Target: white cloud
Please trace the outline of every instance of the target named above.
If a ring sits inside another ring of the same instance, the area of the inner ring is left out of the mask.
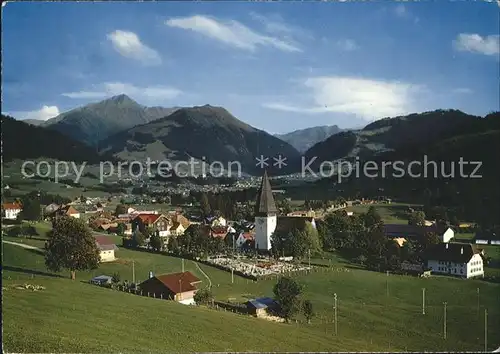
[[[200,15],[180,18],[171,18],[164,23],[168,26],[193,31],[215,40],[217,40],[233,47],[244,50],[255,51],[258,46],[264,46],[273,47],[280,50],[288,52],[299,52],[302,50],[294,44],[276,37],[264,35],[252,30],[239,22],[233,20],[225,21],[218,20],[214,18]]]
[[[118,82],[109,82],[98,85],[96,90],[64,93],[62,95],[69,98],[78,99],[102,99],[121,94],[125,94],[133,98],[140,99],[148,101],[153,100],[160,100],[162,99],[167,100],[175,98],[182,94],[182,91],[172,87],[158,85],[158,86],[137,87],[131,84]]]
[[[500,52],[500,35],[491,35],[483,37],[478,34],[461,33],[457,37],[453,42],[454,48],[459,51],[466,51],[474,53],[478,53],[486,55],[498,55]]]
[[[264,107],[277,110],[292,112],[311,114],[331,112],[356,115],[368,121],[385,117],[407,114],[415,110],[413,99],[415,94],[424,90],[422,86],[405,83],[349,77],[334,77],[315,77],[306,79],[303,83],[304,87],[309,90],[310,103],[302,106],[281,102],[265,103]]]
[[[419,18],[413,15],[407,8],[404,4],[399,4],[394,8],[394,12],[396,16],[403,19],[412,20],[416,23],[420,22],[419,21]]]
[[[313,38],[312,34],[307,30],[298,26],[287,23],[285,21],[281,15],[276,13],[263,15],[255,12],[250,12],[250,17],[264,26],[264,30],[270,33],[276,34],[280,34],[288,36],[302,37],[310,39]]]
[[[452,90],[452,93],[457,94],[470,94],[474,92],[469,88],[456,88]]]
[[[45,121],[56,116],[60,114],[60,112],[57,106],[43,106],[41,109],[32,111],[23,111],[11,112],[7,114],[10,115],[19,120],[30,119],[42,120]]]
[[[107,37],[111,42],[115,50],[120,54],[125,57],[139,61],[146,65],[158,65],[162,63],[161,58],[157,51],[142,43],[138,36],[135,33],[127,31],[117,30],[108,34]]]
[[[340,40],[336,43],[339,48],[344,51],[353,51],[359,48],[357,44],[354,40],[350,39],[342,39],[344,40]]]

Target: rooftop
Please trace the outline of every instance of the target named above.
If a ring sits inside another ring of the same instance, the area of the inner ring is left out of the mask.
[[[272,192],[272,188],[270,184],[268,176],[265,170],[262,180],[261,185],[257,197],[255,209],[255,215],[265,215],[274,213],[278,212],[276,206]]]

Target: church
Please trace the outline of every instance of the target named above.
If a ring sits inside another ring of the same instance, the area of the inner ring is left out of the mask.
[[[291,231],[295,229],[303,230],[309,221],[315,229],[316,227],[314,217],[292,216],[278,216],[278,210],[274,199],[271,185],[266,171],[265,170],[262,180],[260,188],[258,192],[255,208],[255,246],[257,250],[268,251],[271,249],[271,236],[276,231]]]

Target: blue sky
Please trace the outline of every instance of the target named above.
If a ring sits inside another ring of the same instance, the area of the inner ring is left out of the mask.
[[[2,10],[2,56],[2,110],[19,119],[31,118],[46,119],[72,108],[125,92],[141,104],[165,106],[221,105],[240,119],[258,128],[277,133],[319,125],[337,124],[343,128],[360,126],[379,118],[442,108],[453,108],[481,116],[499,108],[499,6],[494,3],[473,2],[411,3],[383,2],[376,3],[272,2],[218,2],[81,3],[8,3]]]

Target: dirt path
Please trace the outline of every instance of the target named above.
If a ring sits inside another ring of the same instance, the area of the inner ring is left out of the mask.
[[[202,269],[197,262],[193,261],[192,261],[196,266],[201,273],[206,277],[209,282],[209,286],[210,288],[212,287],[212,283],[210,278],[209,277]]]
[[[4,243],[5,243],[18,246],[23,248],[30,249],[38,250],[43,251],[43,250],[37,247],[24,244],[20,243],[14,242],[3,240],[1,241]]]

